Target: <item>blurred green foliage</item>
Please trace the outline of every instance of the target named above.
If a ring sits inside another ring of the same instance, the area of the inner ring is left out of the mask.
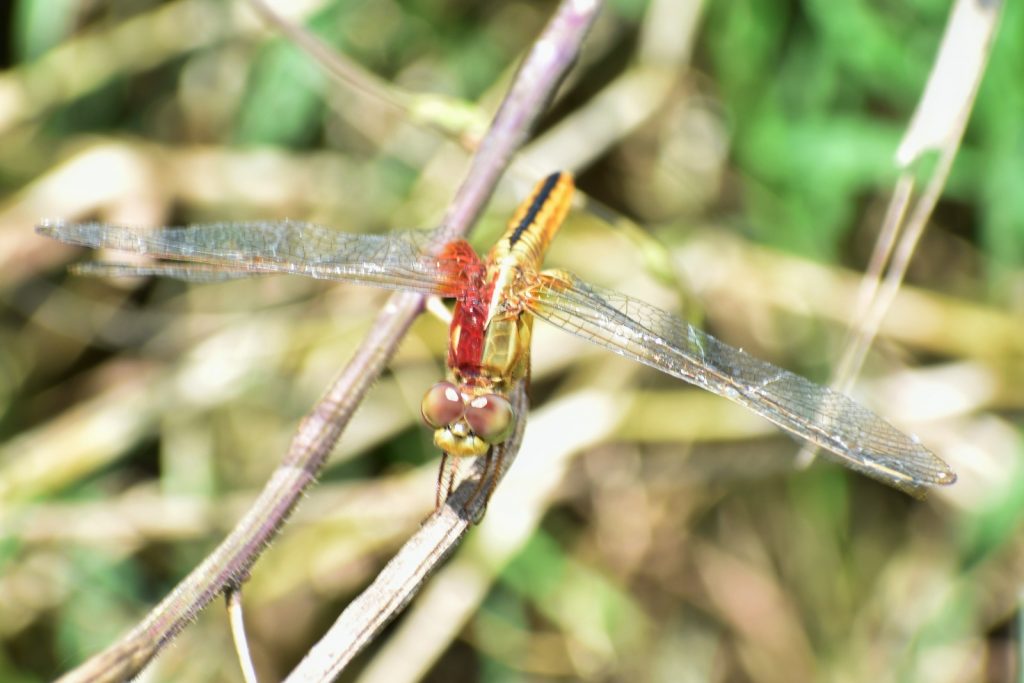
[[[745,220],[757,238],[816,257],[834,259],[842,255],[844,237],[864,197],[884,190],[894,179],[893,152],[930,71],[950,3],[938,1],[890,4],[862,2],[763,3],[751,0],[709,4],[708,28],[709,66],[735,124],[733,146],[738,168],[749,180]],[[961,158],[949,183],[955,197],[973,208],[980,243],[998,264],[1017,269],[1024,259],[1019,193],[1009,190],[1021,182],[1021,124],[1024,108],[1019,78],[1023,65],[1024,22],[1016,5],[1009,2]]]

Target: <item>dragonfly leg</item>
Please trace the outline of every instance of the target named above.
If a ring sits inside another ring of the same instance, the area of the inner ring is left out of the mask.
[[[473,523],[478,524],[485,514],[490,500],[503,473],[504,467],[504,448],[491,448],[483,457],[485,458],[484,465],[477,485],[466,504],[466,509],[471,509],[477,502],[479,496],[483,496],[482,502],[474,516]]]
[[[504,471],[505,466],[504,449],[491,447],[487,453],[479,457],[483,458],[483,465],[479,469],[479,476],[473,477],[475,484],[468,496],[459,500],[452,500],[452,504],[464,512],[472,511],[474,525],[482,520],[488,504]],[[438,510],[447,503],[460,482],[458,475],[461,458],[443,453],[438,475],[435,505]]]
[[[454,489],[459,467],[459,459],[455,457],[450,456],[446,453],[442,453],[441,462],[439,467],[435,498],[435,509],[439,510],[449,497]]]
[[[487,456],[493,463],[493,468],[488,479],[484,483],[487,488],[484,503],[481,509],[481,518],[488,504],[496,489],[498,482],[502,479],[506,465],[505,457],[505,450],[502,448],[492,449]]]

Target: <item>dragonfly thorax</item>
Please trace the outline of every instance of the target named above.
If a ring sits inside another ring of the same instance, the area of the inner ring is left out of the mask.
[[[501,390],[505,393],[528,374],[532,324],[532,317],[517,311],[501,310],[492,315],[492,292],[489,286],[476,296],[456,302],[449,331],[449,348],[448,357],[449,379],[459,385],[480,385]]]

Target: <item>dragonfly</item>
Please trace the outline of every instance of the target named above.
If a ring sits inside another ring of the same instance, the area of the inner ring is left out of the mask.
[[[145,254],[161,259],[148,266],[98,262],[81,263],[75,270],[93,274],[156,274],[191,280],[210,280],[287,273],[454,299],[449,332],[446,378],[429,388],[420,404],[423,421],[434,430],[433,440],[447,461],[486,455],[508,439],[519,418],[512,401],[513,392],[529,381],[532,326],[536,318],[618,354],[736,402],[793,435],[825,450],[827,455],[847,467],[910,493],[956,482],[956,474],[914,436],[907,435],[849,397],[735,348],[651,304],[586,282],[565,270],[541,270],[546,250],[568,213],[575,184],[568,172],[555,172],[539,182],[510,219],[506,232],[482,259],[464,239],[451,241],[432,254],[430,231],[395,231],[383,234],[350,234],[312,223],[293,221],[224,222],[148,230],[100,223],[43,222],[37,232],[70,244]]]

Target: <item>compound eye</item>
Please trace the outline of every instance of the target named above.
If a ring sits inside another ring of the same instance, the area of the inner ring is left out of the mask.
[[[471,398],[465,413],[465,418],[476,435],[485,442],[493,444],[500,443],[508,438],[514,424],[514,412],[510,403],[506,398],[495,394],[488,394]]]
[[[466,408],[458,388],[452,383],[444,381],[432,386],[425,395],[421,403],[421,415],[426,424],[433,428],[438,429],[446,426],[458,420],[463,414]]]

